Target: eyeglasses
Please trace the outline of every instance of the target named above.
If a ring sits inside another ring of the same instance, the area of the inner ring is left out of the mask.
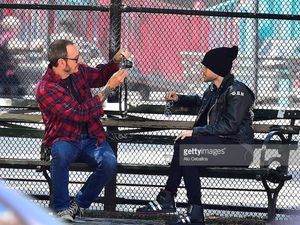
[[[167,101],[165,105],[164,115],[167,117],[171,117],[172,115],[171,108],[173,107],[174,103],[173,101]]]
[[[76,62],[77,63],[80,57],[80,56],[75,57],[77,58],[66,58],[68,57],[62,58],[68,60],[72,60]]]

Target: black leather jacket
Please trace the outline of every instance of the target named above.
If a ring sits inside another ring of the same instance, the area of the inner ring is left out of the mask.
[[[212,83],[204,93],[202,99],[197,95],[191,96],[179,95],[179,99],[176,105],[192,107],[199,107],[198,115],[193,128],[193,135],[201,134],[204,135],[214,135],[226,138],[229,138],[240,143],[247,143],[251,144],[253,142],[254,134],[252,120],[253,122],[253,104],[255,100],[254,93],[243,83],[235,80],[233,75],[229,74],[224,79],[219,88],[218,88]]]

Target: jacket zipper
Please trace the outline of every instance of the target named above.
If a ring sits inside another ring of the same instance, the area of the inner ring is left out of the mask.
[[[218,99],[217,98],[215,102],[209,110],[207,114],[207,125],[209,125],[209,115],[212,109],[216,104]]]

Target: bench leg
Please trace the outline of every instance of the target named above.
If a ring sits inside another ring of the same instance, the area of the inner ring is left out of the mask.
[[[116,195],[117,190],[116,189],[116,177],[115,177],[105,186],[104,199],[104,210],[107,211],[113,212],[116,211],[117,200]],[[109,142],[114,152],[116,157],[117,157],[118,143],[115,143]]]
[[[278,195],[284,184],[284,182],[280,182],[277,186],[276,188],[270,188],[266,179],[262,179],[263,184],[267,193],[268,201],[268,206],[267,221],[270,222],[274,220],[276,215],[276,207],[277,199]]]
[[[51,177],[50,177],[48,172],[47,169],[43,168],[45,169],[42,169],[43,176],[44,176],[47,182],[49,189],[49,208],[52,208],[53,199],[52,182]]]

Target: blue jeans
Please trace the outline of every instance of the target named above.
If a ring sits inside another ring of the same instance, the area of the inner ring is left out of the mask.
[[[76,161],[83,162],[95,167],[95,171],[91,174],[83,186],[77,194],[75,200],[79,207],[87,208],[91,205],[92,201],[96,199],[104,187],[116,173],[117,160],[109,144],[105,140],[100,146],[96,146],[98,140],[90,138],[86,135],[82,135],[82,137],[78,142],[58,141],[53,144],[51,150],[52,159],[51,164],[51,171],[53,194],[53,207],[55,211],[63,210],[68,208],[70,204],[70,200],[68,188],[69,180],[69,167],[71,163]]]

